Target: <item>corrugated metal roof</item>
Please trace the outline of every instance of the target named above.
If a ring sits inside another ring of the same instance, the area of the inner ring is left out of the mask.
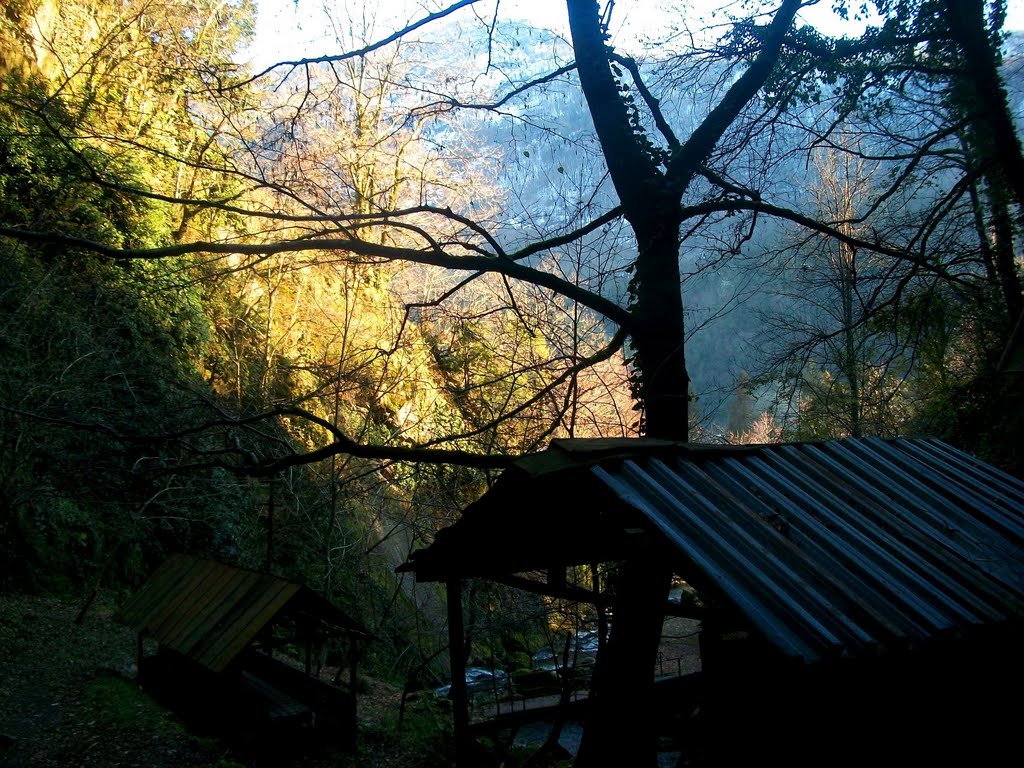
[[[339,629],[365,634],[365,630],[330,603],[304,586],[275,576],[176,553],[162,564],[131,599],[115,615],[115,620],[154,638],[162,645],[184,655],[214,672],[221,671],[287,606],[297,607],[313,613],[319,620]]]
[[[580,511],[566,509],[574,494],[639,512],[671,545],[694,585],[730,605],[783,654],[809,661],[910,647],[925,639],[967,631],[975,627],[1024,618],[1024,483],[939,441],[867,438],[785,445],[712,449],[646,444],[631,453],[626,444],[573,447],[571,441],[558,444],[546,460],[531,459],[525,473],[513,473],[515,482],[499,484],[449,529],[454,535],[438,538],[438,556],[450,558],[456,549],[482,546],[473,540],[503,524],[493,516],[502,494],[515,496],[514,508],[542,507],[548,515],[573,514],[581,525]],[[410,569],[437,578],[439,564],[430,547],[410,557]],[[552,498],[558,460],[574,479]],[[591,454],[580,473],[582,457]]]

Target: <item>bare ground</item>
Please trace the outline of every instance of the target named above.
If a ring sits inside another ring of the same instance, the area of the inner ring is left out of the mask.
[[[419,768],[448,765],[444,732],[449,723],[424,703],[408,703],[400,725],[401,694],[397,688],[366,677],[358,699],[359,734],[356,754],[298,757],[285,761],[247,756],[221,740],[193,733],[176,715],[157,704],[135,685],[136,639],[130,630],[112,621],[113,607],[99,599],[80,624],[75,622],[82,601],[0,593],[0,768],[267,768],[271,766],[317,768]],[[700,668],[694,621],[669,619],[661,649],[665,675],[684,674]]]
[[[134,682],[136,641],[130,630],[112,621],[110,605],[96,604],[79,625],[74,622],[82,604],[48,597],[0,594],[0,768],[235,768],[269,764],[241,754],[219,739],[193,734],[182,721],[142,692]],[[301,764],[310,768],[410,768],[439,762],[441,758],[429,754],[430,735],[410,734],[412,718],[407,719],[404,733],[395,726],[401,695],[395,688],[369,679],[359,699],[360,743],[357,753],[303,758]]]

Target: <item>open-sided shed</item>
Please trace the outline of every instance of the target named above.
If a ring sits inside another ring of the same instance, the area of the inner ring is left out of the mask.
[[[360,644],[372,637],[360,624],[307,586],[269,574],[177,553],[166,560],[114,616],[115,620],[132,628],[139,635],[139,681],[184,708],[221,720],[232,729],[253,733],[265,728],[315,732],[340,746],[351,747],[355,734],[355,695],[313,675],[313,651],[332,638],[347,638],[350,682],[354,679]],[[304,670],[274,655],[275,645],[298,650]],[[143,654],[146,639],[156,642],[159,652],[148,657]]]
[[[704,605],[701,645],[706,700],[701,705],[709,764],[738,764],[754,759],[801,764],[868,764],[965,759],[982,764],[1009,744],[1021,712],[1019,645],[1024,617],[1024,483],[937,440],[883,440],[870,438],[769,446],[699,446],[659,441],[554,441],[548,451],[522,459],[427,548],[413,553],[403,568],[424,581],[444,581],[456,592],[461,579],[478,577],[525,585],[528,574],[548,574],[530,588],[564,595],[559,574],[566,566],[655,557],[668,559],[673,570],[697,590]]]

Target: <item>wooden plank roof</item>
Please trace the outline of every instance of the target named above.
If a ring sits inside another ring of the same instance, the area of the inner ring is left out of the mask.
[[[114,616],[115,620],[155,639],[162,645],[179,653],[215,672],[223,671],[286,607],[309,614],[329,633],[344,632],[369,635],[367,631],[338,608],[305,586],[276,576],[182,554],[176,554],[168,558]]]
[[[1024,622],[1024,483],[940,441],[868,438],[785,445],[699,447],[653,441],[557,441],[543,454],[529,457],[508,471],[455,524],[439,532],[431,546],[413,553],[401,570],[413,571],[420,581],[478,576],[491,577],[573,563],[583,564],[626,556],[638,529],[670,554],[684,579],[744,619],[784,655],[809,661],[909,648],[931,638],[946,637],[994,625]]]

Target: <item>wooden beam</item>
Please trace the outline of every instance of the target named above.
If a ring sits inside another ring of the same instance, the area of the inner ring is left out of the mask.
[[[137,671],[136,676],[136,683],[141,686],[143,682],[144,646],[145,628],[137,633],[136,666]]]
[[[466,679],[466,656],[464,622],[462,600],[462,582],[458,579],[449,579],[447,583],[447,600],[449,635],[449,648],[451,672],[451,698],[453,706],[453,718],[455,745],[455,768],[471,768],[468,698]]]
[[[565,565],[554,565],[548,568],[547,575],[547,581],[550,588],[556,590],[565,589],[567,586],[567,569]]]
[[[598,607],[609,607],[612,603],[612,598],[605,593],[593,591],[567,585],[559,588],[554,587],[549,583],[513,574],[492,577],[488,580],[530,593],[577,602],[592,604]],[[704,611],[693,605],[682,605],[672,602],[667,602],[664,611],[664,615],[700,620],[705,615]]]
[[[598,605],[611,605],[611,599],[602,593],[597,593],[577,587],[567,585],[559,587],[554,587],[549,583],[512,574],[492,577],[490,580],[530,593],[578,602],[583,602]]]

